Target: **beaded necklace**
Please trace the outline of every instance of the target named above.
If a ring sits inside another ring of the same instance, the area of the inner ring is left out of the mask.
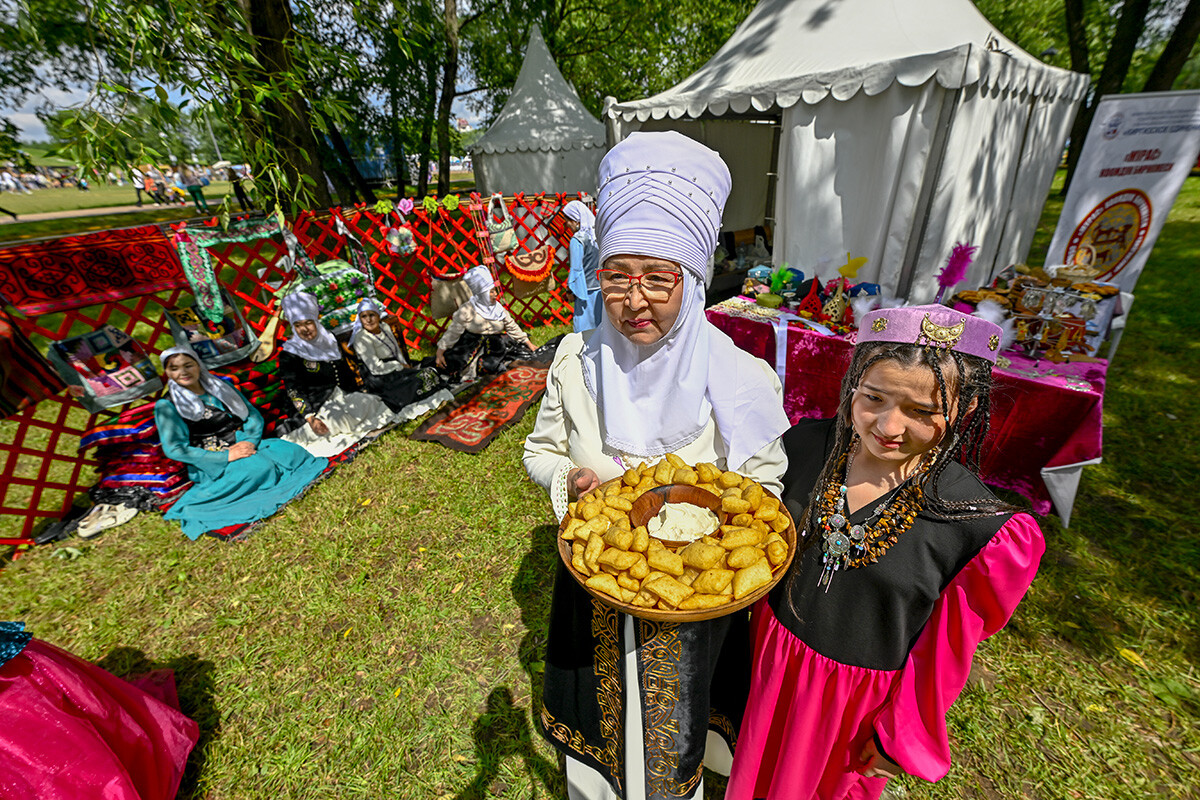
[[[885,496],[868,519],[861,523],[849,526],[846,510],[847,478],[855,445],[840,456],[835,476],[840,474],[841,481],[830,480],[823,491],[817,514],[817,524],[822,533],[823,567],[818,580],[818,587],[824,586],[826,593],[836,570],[857,568],[877,561],[897,540],[899,535],[910,528],[922,506],[923,494],[919,477],[925,470],[920,469],[906,480],[899,490]]]

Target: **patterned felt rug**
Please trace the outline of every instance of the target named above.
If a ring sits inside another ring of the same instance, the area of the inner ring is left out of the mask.
[[[476,453],[483,451],[502,430],[520,420],[531,405],[539,399],[545,391],[549,364],[522,362],[514,362],[512,367],[489,381],[467,399],[448,411],[437,414],[419,426],[411,435],[414,440],[435,441],[459,452]]]

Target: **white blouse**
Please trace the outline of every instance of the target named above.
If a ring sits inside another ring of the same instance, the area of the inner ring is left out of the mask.
[[[374,334],[363,328],[354,335],[351,342],[352,347],[370,374],[378,376],[406,369],[408,365],[404,357],[404,352],[389,329],[381,328],[380,334]],[[390,339],[390,343],[384,337]]]
[[[644,460],[651,464],[659,459],[614,451],[603,443],[598,408],[587,389],[583,378],[581,354],[585,338],[594,333],[590,332],[567,334],[558,347],[547,381],[547,388],[532,432],[525,441],[523,464],[531,479],[550,492],[556,517],[560,519],[566,511],[566,474],[575,467],[589,467],[602,482],[612,479]],[[769,443],[743,464],[727,465],[724,442],[713,419],[709,421],[701,436],[675,453],[688,464],[706,462],[750,476],[778,494],[782,491],[782,477],[786,469],[786,456],[779,438]],[[767,364],[747,353],[744,358],[759,365],[770,376],[777,396],[775,401],[782,403],[782,388],[778,378]]]
[[[506,333],[518,342],[528,341],[528,336],[505,308],[501,320],[490,320],[479,314],[470,302],[464,302],[452,316],[450,324],[438,342],[438,349],[447,350],[455,345],[464,332],[468,332],[484,335]]]

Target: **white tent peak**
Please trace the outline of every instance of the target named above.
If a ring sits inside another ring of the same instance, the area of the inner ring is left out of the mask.
[[[554,151],[588,147],[603,148],[606,142],[604,125],[590,113],[560,72],[549,51],[538,26],[534,24],[526,50],[524,61],[509,98],[496,120],[470,148],[472,153],[505,153],[523,151]]]
[[[843,101],[862,91],[872,97],[897,82],[907,86],[920,86],[933,77],[948,90],[976,84],[1027,91],[1040,97],[1063,90],[1062,80],[1050,75],[1067,71],[1047,66],[1009,40],[985,18],[969,0],[936,3],[929,0],[761,0],[727,42],[705,65],[673,88],[647,99],[617,104],[608,112],[627,121],[702,116],[706,111],[717,115],[789,108],[802,100],[812,105],[830,94]],[[1071,81],[1068,91],[1082,93],[1087,83]]]

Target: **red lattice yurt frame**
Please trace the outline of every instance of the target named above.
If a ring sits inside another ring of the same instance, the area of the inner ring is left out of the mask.
[[[173,246],[171,229],[164,225],[107,231],[0,248],[0,296],[26,315],[15,320],[22,331],[44,352],[49,343],[112,324],[156,353],[172,343],[163,308],[191,304],[191,292]],[[391,256],[384,236],[397,217],[361,206],[300,214],[290,225],[311,260],[349,259],[347,238],[338,232],[337,217],[359,241],[375,275],[375,290],[386,309],[398,315],[409,347],[432,349],[449,321],[430,318],[431,274],[452,276],[491,259],[490,244],[478,234],[469,209],[484,202],[476,194],[451,208],[440,202],[432,212],[419,205],[403,220],[412,230],[418,251],[410,256]],[[77,497],[96,482],[95,462],[78,450],[80,438],[98,419],[65,392],[0,421],[0,544],[27,544],[40,523],[60,517]],[[556,212],[576,195],[519,195],[505,199],[518,234],[519,250],[531,251],[548,244],[554,251],[554,266],[548,292],[521,299],[501,294],[514,316],[526,326],[571,322],[572,310],[565,282],[569,268],[569,236]],[[295,279],[281,235],[209,248],[218,282],[239,304],[248,323],[260,336],[278,308],[275,289]],[[233,365],[219,372],[237,374],[239,367]],[[275,338],[285,335],[280,325]]]

